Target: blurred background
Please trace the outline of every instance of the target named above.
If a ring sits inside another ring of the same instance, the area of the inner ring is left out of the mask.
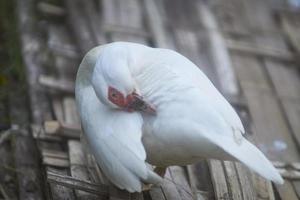
[[[0,199],[159,199],[277,199],[292,200],[300,198],[300,78],[299,74],[300,38],[300,0],[137,0],[0,0],[0,7]],[[257,145],[275,165],[286,180],[283,186],[273,185],[254,174],[240,164],[225,161],[207,160],[185,167],[171,167],[166,175],[171,179],[162,186],[143,193],[133,195],[99,186],[105,182],[92,157],[82,146],[80,140],[80,124],[76,111],[74,97],[74,82],[77,69],[84,54],[92,47],[114,41],[128,41],[140,43],[155,47],[174,49],[192,60],[212,81],[239,113],[247,130],[246,137]]]

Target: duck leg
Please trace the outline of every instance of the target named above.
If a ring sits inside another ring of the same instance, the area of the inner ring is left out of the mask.
[[[166,170],[167,168],[165,167],[155,167],[154,170],[155,174],[156,173],[163,178],[164,178],[165,172],[166,174]],[[143,191],[147,191],[151,189],[153,185],[154,184],[144,184],[142,189]]]

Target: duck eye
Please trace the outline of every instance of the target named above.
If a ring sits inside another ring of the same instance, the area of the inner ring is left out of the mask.
[[[111,93],[111,97],[116,98],[117,98],[117,93],[113,92]]]

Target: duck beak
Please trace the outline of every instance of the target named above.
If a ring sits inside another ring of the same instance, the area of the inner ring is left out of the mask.
[[[153,115],[157,114],[156,113],[156,111],[153,106],[150,105],[150,104],[143,100],[143,97],[135,93],[131,93],[133,94],[128,95],[126,99],[127,101],[127,103],[126,110],[130,112],[134,111],[138,111]]]

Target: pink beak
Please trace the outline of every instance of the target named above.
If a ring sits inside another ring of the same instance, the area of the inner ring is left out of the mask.
[[[135,111],[140,111],[145,113],[154,115],[156,114],[156,110],[150,104],[143,100],[143,98],[139,95],[135,93],[131,93],[133,94],[128,95],[126,99],[126,110],[130,112]]]

